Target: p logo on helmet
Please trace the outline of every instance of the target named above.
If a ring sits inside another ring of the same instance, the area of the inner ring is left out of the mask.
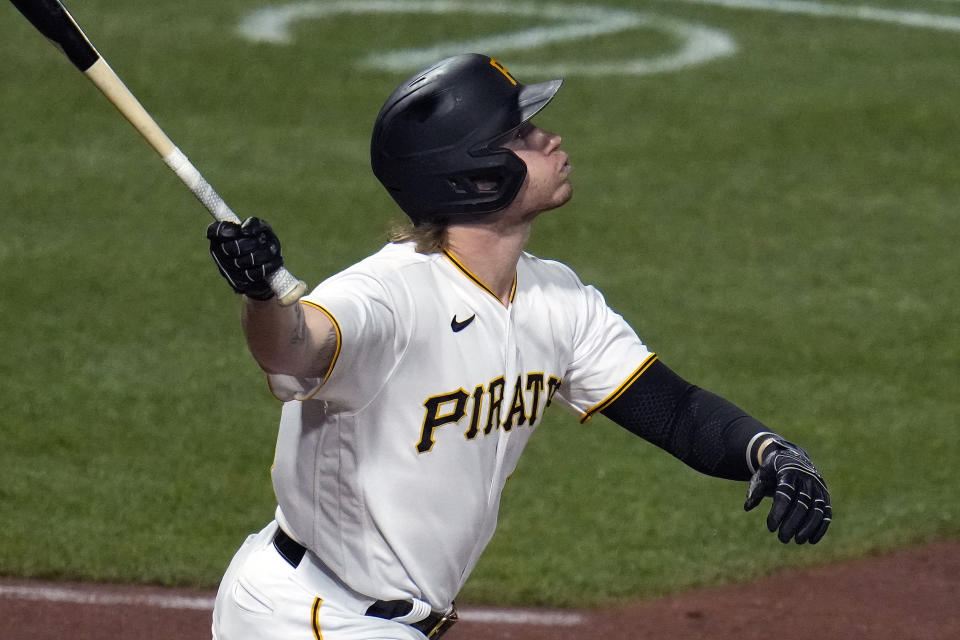
[[[515,79],[505,67],[494,58],[490,58],[490,64],[496,69],[502,73],[511,83],[511,84],[516,86],[518,83]]]

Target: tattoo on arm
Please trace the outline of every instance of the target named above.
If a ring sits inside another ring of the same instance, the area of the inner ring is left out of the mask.
[[[304,343],[306,335],[306,325],[303,310],[301,304],[296,304],[295,306],[296,321],[290,339],[291,345],[301,345]]]
[[[330,326],[327,333],[318,350],[315,362],[316,369],[321,372],[321,375],[326,375],[332,363],[338,347],[338,339],[336,331],[333,326]]]

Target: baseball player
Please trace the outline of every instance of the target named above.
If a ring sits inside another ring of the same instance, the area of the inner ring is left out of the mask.
[[[555,96],[562,80],[523,85],[497,60],[475,53],[444,59],[398,86],[377,116],[371,142],[372,170],[412,223],[376,253],[322,282],[296,305],[280,306],[265,279],[283,263],[279,241],[267,223],[252,217],[241,225],[219,222],[208,227],[211,253],[222,274],[243,298],[243,325],[251,353],[267,374],[272,391],[283,402],[272,478],[278,503],[274,520],[244,543],[226,571],[216,601],[212,633],[217,640],[417,640],[440,637],[456,621],[455,598],[494,532],[502,489],[548,407],[560,404],[584,422],[600,414],[666,450],[694,469],[713,476],[749,482],[745,509],[753,509],[766,495],[774,498],[766,524],[784,542],[817,543],[831,522],[830,498],[824,481],[807,454],[729,402],[682,379],[657,357],[594,287],[583,284],[569,267],[523,251],[534,219],[571,198],[570,165],[559,136],[530,122]]]

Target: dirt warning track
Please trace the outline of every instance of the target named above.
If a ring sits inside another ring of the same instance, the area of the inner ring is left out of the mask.
[[[510,609],[462,606],[462,620],[444,640],[539,640],[569,638],[580,640],[770,640],[808,640],[812,638],[852,640],[954,640],[960,637],[960,542],[953,541],[812,569],[784,571],[754,583],[700,590],[617,608],[582,610]],[[0,638],[7,640],[111,640],[122,637],[143,640],[208,640],[213,595],[210,591],[0,580]]]

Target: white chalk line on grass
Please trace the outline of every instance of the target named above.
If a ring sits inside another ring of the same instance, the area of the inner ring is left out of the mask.
[[[294,44],[293,27],[300,22],[344,15],[459,14],[500,16],[507,25],[510,17],[539,18],[546,23],[538,27],[497,33],[466,40],[437,42],[430,46],[369,53],[356,62],[358,67],[394,71],[419,68],[441,58],[465,51],[491,51],[502,52],[525,50],[642,29],[658,31],[667,35],[673,42],[674,51],[629,59],[596,60],[587,55],[537,64],[533,70],[519,64],[510,66],[515,72],[565,75],[641,75],[677,71],[736,54],[738,47],[734,37],[725,31],[651,12],[640,12],[597,4],[585,4],[496,0],[479,3],[472,0],[303,0],[298,2],[260,8],[245,16],[236,28],[238,34],[249,41],[285,45]],[[697,4],[737,10],[751,10],[841,20],[857,20],[933,30],[960,32],[960,16],[874,7],[866,5],[845,5],[803,0],[666,0],[670,3]]]
[[[87,605],[116,606],[131,606],[180,610],[213,611],[214,597],[184,596],[168,594],[129,594],[87,590],[82,588],[44,586],[0,585],[0,598]],[[459,611],[461,620],[494,624],[508,624],[567,627],[580,625],[585,621],[584,616],[574,612],[554,611],[541,611],[529,609],[483,608],[466,608]]]
[[[393,71],[416,69],[447,56],[466,51],[495,51],[499,53],[532,49],[639,29],[650,29],[667,34],[675,43],[676,51],[624,60],[599,61],[584,56],[537,65],[535,70],[541,74],[640,75],[678,70],[734,54],[737,48],[733,39],[720,30],[660,15],[592,4],[538,3],[503,0],[478,3],[473,0],[313,0],[261,8],[245,16],[236,28],[239,35],[248,41],[285,45],[295,43],[293,28],[298,22],[346,15],[453,14],[484,15],[505,17],[504,24],[510,24],[510,17],[542,19],[546,24],[537,27],[497,33],[466,40],[437,42],[429,46],[371,53],[356,62],[359,67]],[[513,71],[523,73],[529,70],[522,65],[510,65]]]
[[[708,5],[726,8],[754,10],[816,17],[849,19],[894,24],[904,26],[946,31],[960,31],[960,16],[874,7],[866,5],[844,5],[823,3],[806,0],[672,0],[691,4]]]

